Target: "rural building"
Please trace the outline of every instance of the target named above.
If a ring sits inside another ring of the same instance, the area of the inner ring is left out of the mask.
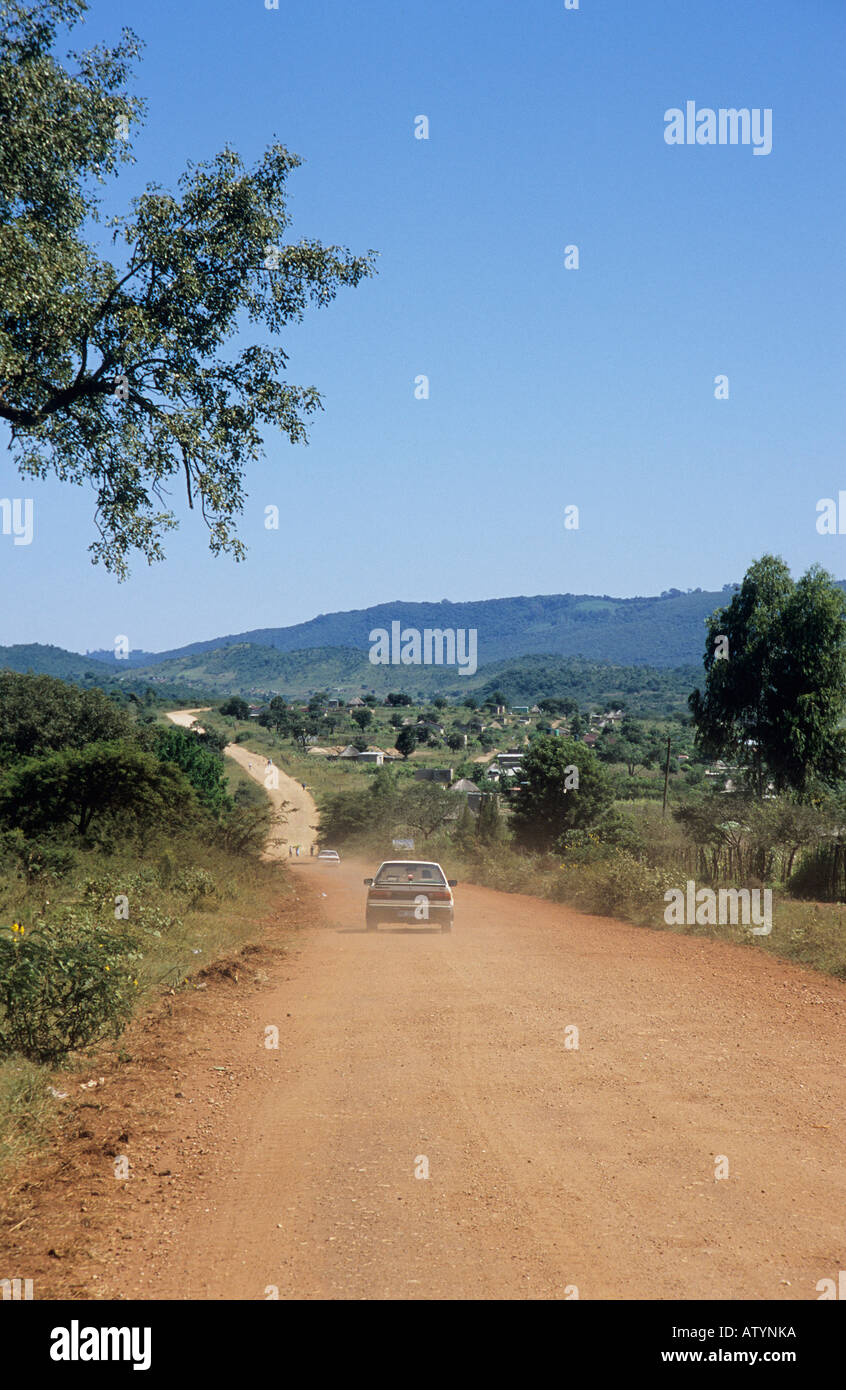
[[[514,750],[508,752],[496,754],[493,761],[487,769],[486,775],[493,780],[497,780],[502,775],[511,776],[518,775],[522,770],[522,762],[523,754]]]
[[[476,784],[468,778],[462,778],[454,783],[450,790],[463,796],[471,812],[478,814],[482,798],[482,794]]]

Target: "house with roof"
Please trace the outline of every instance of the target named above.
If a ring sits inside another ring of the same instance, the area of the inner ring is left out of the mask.
[[[493,780],[497,780],[502,776],[515,776],[522,772],[522,760],[524,755],[517,750],[512,749],[507,752],[495,754],[494,759],[486,770],[486,775]]]
[[[471,779],[461,778],[453,784],[450,790],[462,796],[473,814],[478,814],[482,798],[482,794],[479,788]]]
[[[439,736],[443,736],[445,731],[443,726],[434,721],[421,718],[416,721],[414,727],[421,729],[425,729],[429,734],[433,734]]]

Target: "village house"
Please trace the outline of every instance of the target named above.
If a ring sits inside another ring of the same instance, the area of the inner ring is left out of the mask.
[[[354,761],[377,766],[382,766],[385,760],[401,759],[401,755],[395,749],[387,750],[371,745],[366,750],[360,751],[351,745],[325,748],[321,747],[310,748],[308,752],[317,756],[325,756],[329,761],[342,760],[350,762]]]
[[[477,785],[471,780],[467,778],[461,778],[452,785],[451,790],[463,796],[471,812],[477,815],[481,804],[482,794]]]
[[[502,775],[509,776],[518,775],[522,770],[522,762],[523,754],[513,749],[503,753],[497,753],[487,769],[486,774],[491,780],[498,780]]]

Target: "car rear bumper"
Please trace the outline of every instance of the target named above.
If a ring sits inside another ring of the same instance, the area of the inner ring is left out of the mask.
[[[431,902],[417,904],[405,902],[394,904],[381,903],[367,906],[366,913],[368,923],[377,925],[384,922],[398,922],[412,924],[429,922],[442,927],[444,922],[452,923],[454,915],[454,908],[452,904]]]

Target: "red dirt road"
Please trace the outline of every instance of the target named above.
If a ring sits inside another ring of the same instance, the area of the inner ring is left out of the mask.
[[[547,902],[460,885],[452,936],[419,925],[364,933],[362,875],[374,866],[348,862],[333,870],[310,862],[294,868],[303,911],[315,923],[297,935],[298,956],[274,965],[262,987],[193,997],[191,1024],[175,1057],[180,1097],[167,1087],[170,1126],[158,1131],[154,1159],[141,1136],[132,1153],[136,1170],[165,1173],[142,1185],[124,1184],[109,1255],[94,1287],[100,1297],[267,1298],[371,1299],[530,1298],[664,1298],[817,1299],[816,1282],[846,1267],[843,1060],[846,1049],[846,986],[746,949],[586,917]],[[279,1050],[264,1047],[267,1026],[279,1027]],[[714,1178],[719,1156],[728,1160],[728,1178]],[[579,1049],[566,1046],[572,1025],[579,1030]]]

